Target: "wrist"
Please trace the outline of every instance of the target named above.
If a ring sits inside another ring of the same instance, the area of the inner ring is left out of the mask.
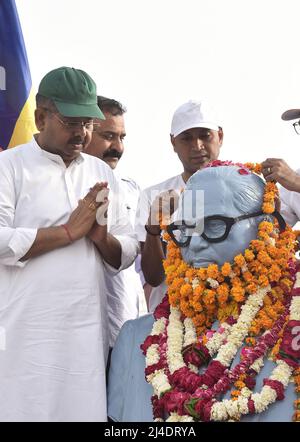
[[[61,225],[61,226],[64,230],[69,240],[69,242],[70,244],[74,242],[74,238],[70,231],[68,226],[65,224]]]
[[[150,235],[153,236],[160,236],[161,232],[161,230],[159,226],[157,226],[153,228],[153,226],[148,226],[150,225],[146,224],[145,227],[146,232]]]
[[[108,238],[107,226],[102,226],[96,225],[98,226],[93,226],[88,235],[89,238],[95,243],[101,243],[103,244],[107,242]]]

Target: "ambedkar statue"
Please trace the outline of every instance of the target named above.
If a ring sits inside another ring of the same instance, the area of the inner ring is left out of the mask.
[[[115,421],[167,421],[171,422],[208,421],[283,421],[300,420],[299,404],[300,384],[299,360],[300,356],[300,272],[295,257],[296,240],[294,233],[275,209],[276,187],[274,183],[266,183],[253,171],[254,167],[217,162],[194,174],[189,180],[179,202],[179,208],[166,228],[167,256],[164,264],[168,292],[154,313],[126,323],[120,333],[113,351],[109,379],[108,414]],[[204,211],[195,210],[200,200],[199,191],[204,192]]]

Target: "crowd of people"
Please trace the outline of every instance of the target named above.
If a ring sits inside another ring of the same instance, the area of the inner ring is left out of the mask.
[[[163,404],[152,409],[151,402],[160,401],[160,394],[153,395],[153,386],[145,368],[149,362],[148,347],[140,348],[153,334],[158,312],[166,302],[166,294],[171,283],[164,262],[167,256],[168,241],[178,246],[184,264],[194,269],[207,268],[212,264],[223,265],[245,251],[257,234],[259,223],[265,220],[265,212],[259,212],[264,200],[265,183],[281,183],[280,198],[273,214],[283,231],[287,223],[293,227],[300,219],[300,170],[294,171],[283,159],[269,158],[260,165],[264,180],[246,169],[218,161],[224,135],[221,123],[205,102],[190,100],[175,110],[171,124],[170,142],[182,165],[182,173],[142,190],[132,178],[119,174],[118,165],[124,152],[125,127],[124,116],[127,109],[117,100],[97,95],[96,83],[85,71],[62,66],[50,72],[41,80],[36,98],[35,121],[38,133],[27,143],[2,152],[0,158],[0,325],[5,332],[5,348],[0,353],[0,421],[107,421],[150,421],[154,419],[158,408],[174,412]],[[296,398],[290,384],[287,388],[287,399],[261,415],[263,420],[290,420],[292,403]],[[300,108],[283,112],[282,119],[293,121],[297,132],[300,120]],[[204,191],[203,215],[197,213],[198,199],[187,197],[196,190]],[[162,219],[168,215],[170,240],[165,239]],[[224,222],[226,233],[211,237],[221,227],[210,222]],[[196,213],[195,225],[188,221],[184,213]],[[140,300],[147,305],[148,314],[141,314]],[[209,325],[216,330],[218,326],[215,316]],[[273,369],[271,362],[260,376]],[[175,223],[174,215],[183,222],[179,227]],[[187,395],[182,386],[180,392]]]

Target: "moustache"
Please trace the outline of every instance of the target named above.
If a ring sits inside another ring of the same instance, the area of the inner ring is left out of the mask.
[[[74,138],[69,140],[69,144],[83,144],[84,146],[85,142],[85,139],[79,138]]]
[[[106,158],[116,158],[120,159],[122,157],[122,153],[114,149],[109,149],[111,150],[107,150],[103,155],[103,159]]]

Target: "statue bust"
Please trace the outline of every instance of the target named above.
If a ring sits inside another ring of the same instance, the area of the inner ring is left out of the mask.
[[[199,421],[208,420],[291,421],[293,417],[293,406],[299,386],[292,383],[292,374],[299,380],[300,346],[291,347],[291,335],[300,325],[299,289],[295,288],[300,282],[293,254],[295,245],[294,236],[274,206],[276,189],[273,183],[265,184],[261,178],[242,165],[228,165],[217,162],[218,167],[209,167],[194,174],[189,180],[171,224],[167,225],[168,253],[165,266],[168,295],[154,313],[126,323],[118,338],[113,354],[109,382],[108,411],[112,419],[122,421]],[[204,192],[203,211],[195,211],[195,205],[200,201],[199,192]],[[140,344],[147,360],[146,366],[139,349]]]

